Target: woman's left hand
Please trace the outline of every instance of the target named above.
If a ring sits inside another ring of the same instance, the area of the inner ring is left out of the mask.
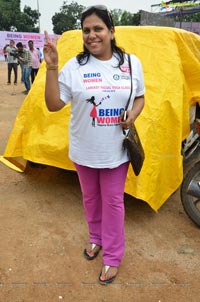
[[[133,110],[128,110],[125,112],[126,111],[122,112],[121,116],[121,120],[120,124],[122,128],[126,130],[129,129],[134,122],[135,120],[135,116]]]
[[[122,112],[121,116],[121,120],[120,124],[122,128],[126,130],[130,128],[135,121],[137,117],[138,117],[142,110],[144,106],[144,95],[142,95],[140,96],[135,98],[133,104],[132,110],[129,110]],[[124,115],[126,115],[126,116],[124,119]]]

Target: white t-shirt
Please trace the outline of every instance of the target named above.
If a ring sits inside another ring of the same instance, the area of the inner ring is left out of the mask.
[[[14,53],[18,50],[14,47],[12,47],[8,46],[6,49],[8,53],[8,63],[13,63],[17,64],[18,63],[18,59],[10,54],[13,53]]]
[[[122,71],[117,67],[118,61],[114,56],[109,60],[105,61],[99,60],[91,55],[86,65],[80,65],[74,57],[65,64],[59,75],[60,98],[66,103],[71,102],[70,138],[69,143],[69,156],[72,161],[78,164],[94,168],[115,168],[129,160],[127,154],[122,145],[124,137],[120,123],[120,114],[123,112],[130,94],[130,74],[127,59],[121,67]],[[134,97],[143,95],[145,91],[141,64],[137,56],[131,55],[133,85],[132,100],[129,107],[132,108]]]

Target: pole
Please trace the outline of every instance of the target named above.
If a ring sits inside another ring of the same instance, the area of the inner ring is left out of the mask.
[[[39,0],[37,0],[37,8],[38,16],[38,20],[39,34],[40,32],[40,18],[39,5]]]

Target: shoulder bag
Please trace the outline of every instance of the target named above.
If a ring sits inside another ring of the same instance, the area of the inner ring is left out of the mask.
[[[142,145],[136,128],[134,124],[134,122],[130,128],[129,129],[127,134],[124,130],[123,132],[125,135],[125,137],[123,141],[123,146],[126,151],[127,149],[128,156],[134,172],[136,176],[138,176],[142,168],[145,156],[144,150]],[[128,101],[125,108],[125,112],[127,111],[130,101],[132,93],[132,68],[131,63],[130,56],[128,53],[128,61],[130,70],[131,82],[131,89]]]

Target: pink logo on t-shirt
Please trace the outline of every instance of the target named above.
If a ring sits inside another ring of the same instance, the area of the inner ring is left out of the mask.
[[[124,72],[129,73],[130,73],[130,69],[128,65],[124,65],[119,68]]]

